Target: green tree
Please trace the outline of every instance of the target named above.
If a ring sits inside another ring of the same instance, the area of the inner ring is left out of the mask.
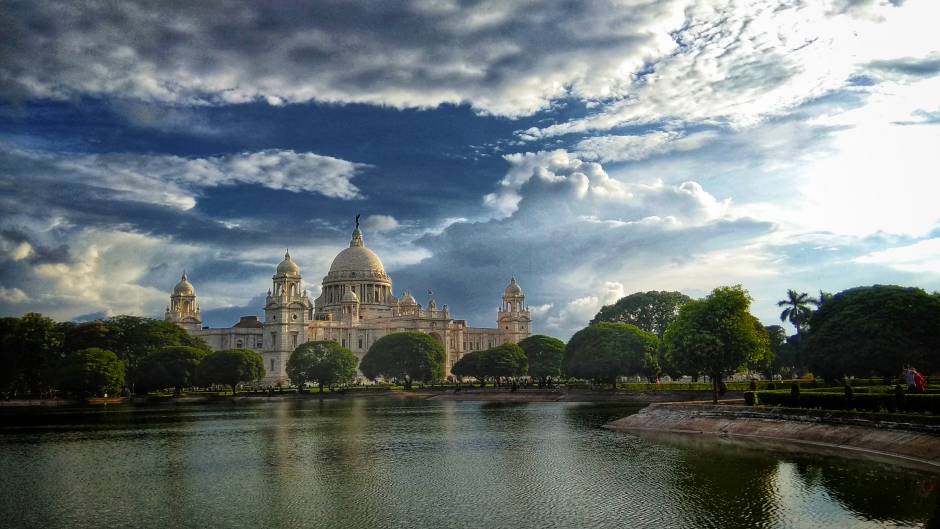
[[[632,324],[644,331],[654,334],[661,340],[667,327],[676,317],[680,307],[691,301],[691,298],[679,292],[663,291],[651,291],[634,293],[620,299],[614,304],[604,306],[595,316],[589,324],[605,322]]]
[[[62,371],[60,379],[61,390],[83,397],[117,391],[124,385],[125,369],[124,365],[116,355],[111,351],[98,348],[88,348],[76,352],[68,357],[62,365]]]
[[[401,332],[387,335],[377,340],[370,348],[362,360],[360,368],[364,375],[373,380],[379,377],[402,380],[406,389],[411,389],[413,381],[435,381],[444,378],[446,359],[446,353],[442,345],[430,335],[418,332]]]
[[[197,381],[197,373],[200,363],[210,354],[201,349],[185,346],[168,346],[150,354],[141,361],[138,370],[137,391],[146,392],[173,387],[176,394],[180,394],[183,388],[195,385]]]
[[[127,370],[127,377],[133,386],[136,382],[139,364],[147,356],[165,347],[172,346],[186,346],[201,349],[207,352],[211,352],[210,348],[202,339],[192,336],[186,331],[173,323],[146,318],[122,315],[105,320],[105,325],[110,328],[105,340],[101,346],[114,351],[125,363]]]
[[[658,340],[654,334],[644,331],[633,325],[622,323],[596,323],[585,328],[573,335],[565,348],[564,371],[569,376],[610,382],[615,389],[618,376],[638,374],[648,375],[658,371],[655,355],[658,345]]]
[[[719,287],[703,300],[696,300],[683,306],[676,320],[670,325],[664,337],[668,353],[675,364],[685,373],[703,373],[711,377],[713,385],[713,402],[717,403],[718,387],[722,378],[745,365],[757,365],[769,351],[769,338],[762,326],[755,324],[755,319],[749,312],[751,298],[745,290],[738,285],[731,287]]]
[[[544,387],[551,377],[560,377],[564,357],[565,343],[553,337],[542,335],[533,335],[521,340],[518,344],[526,354],[528,362],[528,374],[539,380],[539,387]]]
[[[352,352],[334,341],[315,341],[302,344],[293,351],[286,366],[287,373],[292,382],[298,386],[302,392],[306,382],[314,382],[318,384],[321,394],[325,386],[330,386],[349,383],[355,378],[358,359]]]
[[[772,325],[763,327],[768,336],[768,344],[770,353],[763,361],[761,365],[768,379],[784,370],[792,372],[793,365],[792,363],[793,359],[789,351],[785,329],[779,325]]]
[[[462,356],[451,368],[451,373],[459,377],[472,377],[477,379],[480,383],[481,388],[485,387],[486,379],[489,376],[488,371],[488,360],[486,357],[490,350],[483,350],[468,353]]]
[[[198,379],[204,384],[224,384],[232,387],[233,397],[236,393],[238,384],[260,380],[265,374],[262,356],[251,349],[229,349],[214,352],[205,357],[198,368]]]
[[[6,388],[14,391],[25,390],[33,394],[45,394],[55,382],[55,377],[62,359],[63,335],[55,321],[38,313],[29,313],[20,318],[4,318],[0,327],[4,368],[5,374],[0,377]]]
[[[940,371],[940,298],[928,294],[921,289],[896,286],[875,285],[849,289],[837,294],[814,314],[811,320],[805,348],[808,365],[816,373],[829,380],[845,375],[868,376],[873,374],[888,377],[898,375],[905,366],[911,365],[926,373]]]
[[[526,355],[523,349],[518,345],[514,343],[505,343],[489,349],[484,357],[486,360],[485,364],[488,375],[494,377],[497,382],[497,386],[502,378],[512,378],[526,375],[528,368],[528,363]]]

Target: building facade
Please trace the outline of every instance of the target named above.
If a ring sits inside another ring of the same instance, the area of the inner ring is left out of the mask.
[[[466,320],[452,318],[447,304],[439,307],[430,293],[427,306],[423,308],[409,291],[394,297],[391,279],[386,273],[379,257],[366,246],[358,222],[349,245],[336,256],[321,284],[320,295],[311,302],[305,289],[299,265],[286,253],[283,261],[278,265],[265,301],[263,322],[252,316],[245,316],[231,328],[203,328],[194,288],[184,275],[174,289],[165,318],[207,341],[213,349],[251,348],[263,355],[266,372],[264,384],[287,384],[286,365],[292,351],[299,345],[308,341],[333,340],[354,352],[360,360],[376,340],[393,332],[414,331],[429,334],[442,344],[447,354],[446,373],[463,354],[510,342],[516,343],[531,334],[531,319],[522,288],[513,276],[504,291],[494,328],[470,327]]]

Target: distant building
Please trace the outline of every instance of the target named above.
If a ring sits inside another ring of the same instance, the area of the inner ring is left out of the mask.
[[[397,298],[393,295],[392,282],[378,256],[366,246],[357,221],[349,246],[337,255],[322,282],[320,295],[312,303],[304,287],[300,268],[287,252],[274,273],[272,288],[266,297],[264,323],[253,316],[245,316],[231,328],[203,328],[193,284],[184,275],[174,289],[165,319],[204,339],[213,349],[250,348],[262,353],[267,374],[262,382],[273,385],[287,382],[286,364],[292,351],[299,345],[308,341],[333,340],[350,349],[361,359],[376,340],[390,333],[412,331],[427,333],[443,345],[447,354],[446,372],[465,353],[489,348],[507,342],[515,343],[531,334],[531,319],[522,289],[513,276],[503,293],[502,303],[497,312],[497,328],[469,327],[466,321],[452,318],[447,305],[438,307],[430,291],[427,307],[423,308],[408,291]]]

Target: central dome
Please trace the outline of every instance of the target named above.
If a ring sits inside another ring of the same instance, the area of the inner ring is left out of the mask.
[[[377,272],[384,275],[384,267],[379,257],[371,250],[365,247],[361,232],[357,226],[353,233],[352,239],[350,243],[350,247],[343,250],[334,258],[330,268],[330,273],[347,272]]]

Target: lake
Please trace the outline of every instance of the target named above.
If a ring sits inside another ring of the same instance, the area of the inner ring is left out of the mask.
[[[508,404],[392,398],[364,398],[341,400],[301,400],[0,411],[0,527],[152,527],[241,527],[566,528],[578,527],[703,528],[818,527],[824,528],[917,527],[939,523],[940,475],[832,454],[780,451],[698,437],[652,439],[601,429],[600,425],[639,409],[628,404],[528,403]]]

